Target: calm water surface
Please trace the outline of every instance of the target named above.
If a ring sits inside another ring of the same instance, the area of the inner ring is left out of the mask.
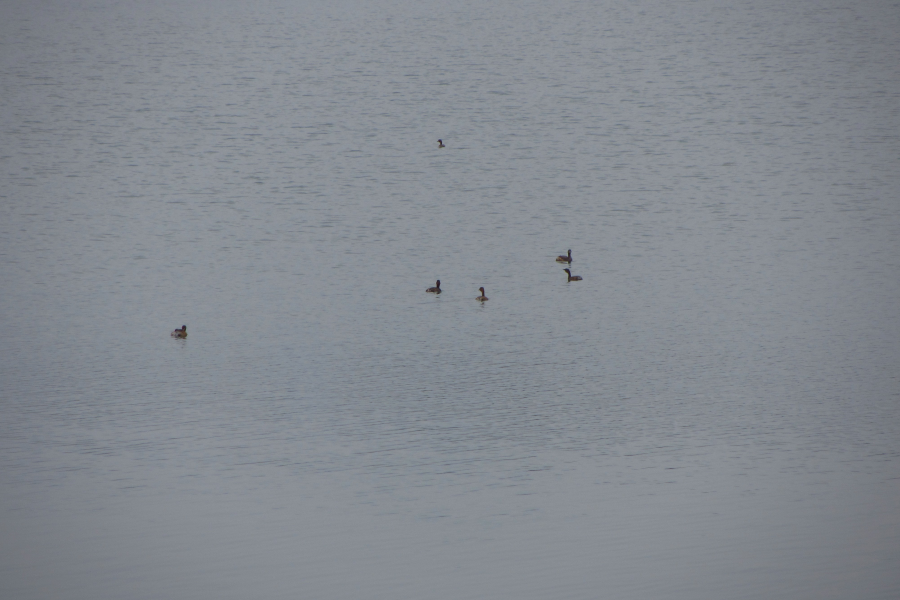
[[[900,7],[894,2],[450,2],[77,2],[3,3],[0,24],[0,596],[6,598],[325,598],[894,599],[900,596],[900,119]],[[571,247],[580,282],[568,283],[555,257]],[[168,336],[186,323],[186,341]],[[442,295],[423,293],[440,278]]]

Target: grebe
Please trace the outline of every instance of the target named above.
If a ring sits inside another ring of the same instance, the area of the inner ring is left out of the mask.
[[[172,332],[171,335],[172,337],[181,338],[186,338],[187,336],[186,325],[183,325],[181,329],[177,329]]]
[[[440,284],[440,280],[435,281],[437,282],[435,287],[431,287],[426,289],[426,292],[439,294],[441,293]]]
[[[439,145],[438,148],[443,148],[446,146],[443,143],[441,139],[439,139],[438,142]]]
[[[564,271],[568,273],[568,281],[581,281],[582,277],[578,275],[573,276],[568,268],[564,269]]]
[[[480,287],[479,289],[481,293],[481,296],[480,296],[475,299],[481,302],[485,302],[489,299],[484,295],[485,291],[483,287]]]
[[[571,249],[568,250],[568,255],[566,256],[561,255],[557,257],[556,261],[559,262],[563,262],[570,263],[572,262]]]

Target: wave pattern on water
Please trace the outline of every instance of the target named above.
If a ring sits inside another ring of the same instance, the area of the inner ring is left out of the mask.
[[[898,13],[889,2],[845,6],[835,3],[416,2],[248,3],[193,0],[130,3],[78,0],[0,6],[0,283],[0,596],[21,598],[426,597],[455,598],[896,598],[898,551],[900,271],[896,241],[900,236]],[[581,282],[568,283],[555,257],[570,248]],[[191,335],[178,341],[167,334],[184,323]],[[438,278],[442,295],[423,293]],[[481,286],[491,301],[475,302]]]

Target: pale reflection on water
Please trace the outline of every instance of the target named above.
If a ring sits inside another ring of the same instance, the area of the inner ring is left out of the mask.
[[[393,2],[265,6],[185,1],[126,5],[82,2],[0,7],[3,184],[0,188],[0,314],[0,596],[88,598],[896,598],[900,590],[900,412],[898,378],[898,135],[897,16],[891,6],[603,3],[455,5]],[[569,283],[555,257],[570,248],[581,281]],[[441,296],[423,292],[440,277]],[[188,339],[168,336],[186,322]]]

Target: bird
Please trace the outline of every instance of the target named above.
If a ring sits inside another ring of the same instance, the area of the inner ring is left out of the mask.
[[[561,262],[570,263],[572,262],[571,249],[568,250],[568,254],[567,256],[563,255],[558,256],[556,259],[557,262]]]
[[[484,295],[485,291],[483,287],[478,288],[480,289],[481,295],[475,299],[481,302],[485,302],[489,299]]]
[[[438,142],[439,145],[438,148],[443,148],[446,146],[443,143],[441,139],[439,139]]]
[[[426,292],[432,293],[439,294],[441,293],[440,284],[440,280],[436,280],[436,285],[435,287],[431,287],[426,289]]]
[[[564,271],[568,273],[568,280],[569,282],[574,281],[581,281],[582,277],[578,275],[573,276],[568,268],[564,269]]]
[[[187,336],[186,325],[183,325],[181,329],[175,329],[171,334],[172,337],[181,338],[186,338]]]

